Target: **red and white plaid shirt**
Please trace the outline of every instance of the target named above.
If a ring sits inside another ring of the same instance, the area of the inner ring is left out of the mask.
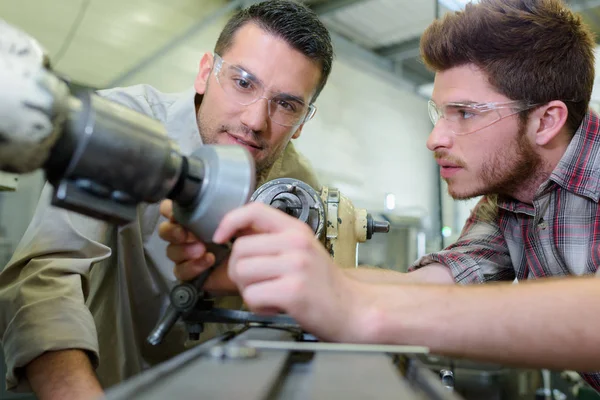
[[[549,178],[537,191],[532,205],[505,198],[483,197],[473,210],[462,231],[458,241],[440,252],[427,255],[416,261],[411,270],[433,263],[440,263],[449,267],[457,283],[466,284],[503,280],[508,281],[540,278],[544,277],[595,274],[600,277],[600,153],[600,120],[594,113],[588,112],[559,163]],[[600,372],[581,374],[591,386],[600,392]]]

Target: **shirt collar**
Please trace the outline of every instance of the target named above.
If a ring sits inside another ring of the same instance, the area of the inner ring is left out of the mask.
[[[579,127],[568,145],[567,149],[547,181],[541,185],[536,195],[538,197],[546,192],[555,184],[575,194],[587,197],[598,203],[600,195],[600,180],[598,174],[600,170],[600,139],[599,135],[600,121],[595,113],[588,111]],[[531,205],[522,203],[513,199],[499,196],[498,201],[498,206],[511,212],[521,212],[532,215],[536,212]]]
[[[565,189],[578,195],[584,196],[589,198],[596,202],[599,200],[600,178],[598,173],[600,170],[600,145],[599,128],[600,121],[598,117],[595,113],[588,111],[570,143],[565,153],[552,173],[550,179]]]
[[[179,95],[169,108],[165,125],[169,137],[178,143],[181,152],[185,155],[189,155],[203,143],[198,128],[197,117],[195,104],[196,90],[192,87]]]

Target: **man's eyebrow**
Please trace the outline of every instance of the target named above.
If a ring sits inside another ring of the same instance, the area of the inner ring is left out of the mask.
[[[479,104],[483,104],[481,103],[476,101],[464,99],[458,99],[460,100],[456,100],[447,102],[447,104],[455,105],[457,104],[462,105],[466,105],[470,106]]]
[[[289,93],[281,92],[275,92],[275,96],[281,98],[283,97],[284,100],[289,100],[298,102],[304,105],[306,102],[302,96]],[[233,66],[240,69],[246,73],[249,79],[260,84],[264,87],[264,83],[254,74],[245,67],[239,64],[234,64]]]
[[[243,66],[239,64],[232,65],[232,66],[239,69],[240,69],[245,73],[246,73],[248,78],[253,81],[258,83],[264,86],[263,82],[255,75],[246,68]]]
[[[298,103],[302,105],[305,105],[305,101],[301,97],[294,95],[286,93],[279,93],[274,97],[287,101],[293,101]]]

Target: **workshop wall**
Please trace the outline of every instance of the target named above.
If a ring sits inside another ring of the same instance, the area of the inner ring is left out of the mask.
[[[404,213],[432,214],[435,208],[436,180],[436,164],[425,144],[431,125],[427,115],[426,100],[414,94],[395,87],[385,80],[356,68],[340,58],[336,61],[329,82],[317,102],[318,112],[314,119],[307,124],[302,136],[297,140],[298,147],[312,162],[325,182],[338,187],[359,206],[375,209],[383,209],[386,192],[396,195],[396,211]]]

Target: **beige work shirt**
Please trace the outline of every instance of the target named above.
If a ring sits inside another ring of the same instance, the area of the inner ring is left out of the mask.
[[[183,351],[187,337],[183,323],[175,326],[160,345],[153,347],[144,341],[168,304],[168,292],[177,282],[173,274],[173,264],[166,256],[166,243],[158,237],[157,228],[163,218],[159,213],[158,203],[138,205],[136,221],[120,227],[50,206],[52,187],[46,184],[32,221],[9,263],[0,274],[0,330],[7,366],[7,389],[29,390],[22,367],[46,351],[75,348],[86,350],[97,370],[100,383],[106,388]],[[180,94],[164,94],[147,85],[104,91],[100,94],[161,121],[167,129],[169,137],[176,141],[185,155],[202,145],[197,126],[193,89]],[[290,143],[272,168],[265,181],[281,177],[296,178],[318,188],[317,178],[307,162]],[[200,341],[206,340],[225,329],[225,325],[207,324]],[[239,308],[242,304],[239,296],[219,299],[219,307]]]

